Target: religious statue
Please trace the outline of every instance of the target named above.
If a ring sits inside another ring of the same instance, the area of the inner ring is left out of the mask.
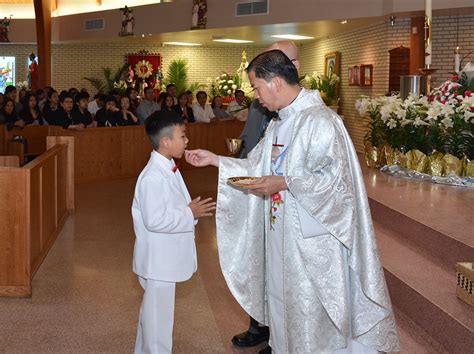
[[[131,65],[129,65],[128,68],[126,76],[126,81],[129,87],[134,87],[135,85],[135,74],[133,69]]]
[[[198,27],[198,20],[199,4],[199,0],[193,0],[192,17],[192,24],[191,29],[199,28]]]
[[[11,15],[9,18],[5,17],[3,18],[5,19],[0,19],[0,42],[10,42],[8,37],[9,27],[11,23]]]
[[[237,69],[237,73],[240,79],[240,83],[242,84],[245,83],[249,83],[248,75],[246,71],[247,68],[249,64],[247,60],[246,52],[245,49],[242,53],[242,58],[240,66],[238,70]]]
[[[198,20],[198,28],[205,29],[207,24],[207,0],[199,0]]]
[[[31,63],[29,66],[28,79],[29,86],[32,92],[36,92],[38,89],[38,64],[36,60],[36,57],[34,53],[31,53],[29,56]]]
[[[119,9],[122,13],[122,21],[121,30],[119,34],[121,36],[128,36],[133,35],[134,23],[135,25],[134,17],[132,9],[128,8],[128,6],[124,6],[126,7]]]

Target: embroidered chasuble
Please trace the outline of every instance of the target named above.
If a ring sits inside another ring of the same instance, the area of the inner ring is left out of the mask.
[[[399,351],[399,341],[392,309],[376,244],[365,187],[355,151],[349,136],[339,116],[325,106],[317,92],[303,90],[290,105],[279,111],[279,119],[274,119],[269,125],[265,136],[249,154],[247,159],[220,157],[216,219],[220,264],[229,289],[242,307],[258,321],[270,326],[270,345],[275,353],[336,353],[390,351]],[[284,176],[289,188],[270,197],[263,197],[236,189],[227,184],[227,178],[238,176],[263,176],[267,175]]]

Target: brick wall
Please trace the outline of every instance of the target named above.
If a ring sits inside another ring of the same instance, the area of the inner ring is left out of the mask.
[[[355,31],[324,39],[300,47],[301,57],[301,73],[324,72],[324,54],[338,50],[341,54],[341,109],[348,129],[358,150],[362,150],[365,128],[354,109],[355,101],[361,95],[376,95],[385,94],[388,88],[389,62],[389,50],[400,45],[409,47],[410,18],[397,18],[395,26],[391,27],[388,21]],[[106,66],[116,69],[122,65],[126,53],[144,49],[162,54],[165,73],[168,63],[174,59],[183,58],[189,60],[189,81],[205,83],[207,77],[215,77],[222,71],[234,71],[239,67],[242,49],[246,49],[249,62],[257,54],[262,51],[264,47],[248,46],[190,47],[141,45],[120,43],[84,43],[80,44],[53,44],[53,86],[59,89],[73,87],[92,89],[83,77],[100,75],[100,68]],[[439,70],[434,76],[435,82],[440,83],[449,77],[449,71],[453,70],[453,52],[456,45],[457,29],[457,17],[441,17],[433,19],[433,67]],[[22,81],[26,79],[28,54],[36,49],[36,45],[0,44],[0,56],[17,56],[16,80]],[[355,64],[372,64],[374,68],[374,86],[368,87],[348,86],[348,67]],[[474,15],[459,17],[459,44],[462,56],[474,49]],[[464,62],[474,58],[473,54]]]
[[[337,50],[341,53],[340,72],[341,76],[340,93],[340,103],[341,113],[344,117],[345,124],[357,149],[361,151],[363,144],[363,139],[365,132],[364,126],[358,114],[355,110],[355,101],[362,95],[372,96],[385,94],[388,88],[389,66],[389,50],[401,45],[409,47],[410,19],[401,19],[396,21],[395,27],[391,27],[388,23],[381,23],[362,29],[338,36],[319,41],[313,44],[302,46],[301,51],[302,74],[314,72],[324,73],[324,55]],[[366,87],[360,86],[348,86],[348,67],[357,64],[373,64],[373,86]]]
[[[324,72],[324,55],[330,52],[337,51],[341,52],[341,81],[340,92],[342,113],[347,127],[356,147],[360,152],[363,148],[363,137],[365,133],[365,128],[358,114],[354,108],[355,102],[359,96],[364,95],[370,96],[384,94],[388,91],[389,61],[389,50],[401,45],[409,47],[410,27],[410,18],[397,18],[394,28],[390,26],[388,21],[349,33],[318,41],[301,47],[301,73]],[[454,68],[454,49],[456,45],[458,18],[454,17],[441,17],[433,19],[433,52],[432,65],[438,70],[433,77],[434,85],[440,84],[450,77],[450,73]],[[368,87],[348,86],[348,67],[355,64],[372,64],[374,68],[374,86]],[[459,38],[458,42],[461,49],[461,57],[474,50],[474,15],[459,16]],[[462,64],[474,59],[474,52]]]
[[[206,77],[214,78],[223,71],[231,73],[240,68],[241,54],[245,48],[249,60],[262,51],[264,47],[252,46],[243,46],[195,47],[135,45],[111,43],[86,43],[84,44],[54,44],[52,52],[52,86],[59,90],[74,87],[80,88],[84,87],[94,93],[94,89],[82,77],[97,77],[102,78],[101,67],[111,67],[114,71],[123,65],[124,57],[127,53],[139,51],[143,49],[162,54],[164,74],[168,65],[174,59],[186,59],[189,65],[188,74],[190,83],[195,82],[206,83]],[[27,57],[32,51],[36,52],[36,45],[0,45],[0,56],[16,56],[16,82],[26,80],[27,70]]]

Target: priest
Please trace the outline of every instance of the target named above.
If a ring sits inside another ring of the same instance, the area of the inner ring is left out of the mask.
[[[205,150],[193,150],[186,153],[187,161],[196,166],[214,165],[219,168],[218,196],[216,217],[220,262],[227,284],[240,305],[255,319],[270,326],[270,351],[278,353],[369,353],[399,351],[399,341],[392,309],[376,244],[366,192],[357,156],[348,134],[339,116],[325,106],[318,93],[304,90],[299,86],[296,68],[282,51],[273,50],[258,55],[248,66],[249,79],[261,104],[269,110],[278,112],[278,117],[269,124],[264,138],[249,154],[247,159],[236,159],[218,156]],[[253,176],[259,178],[243,190],[229,186],[228,178],[236,176]]]

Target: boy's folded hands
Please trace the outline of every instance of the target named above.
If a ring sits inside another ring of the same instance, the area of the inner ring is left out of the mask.
[[[216,203],[212,202],[212,198],[208,198],[201,201],[201,197],[196,197],[189,205],[190,209],[191,209],[195,219],[207,216],[213,216],[212,211],[216,210]]]

